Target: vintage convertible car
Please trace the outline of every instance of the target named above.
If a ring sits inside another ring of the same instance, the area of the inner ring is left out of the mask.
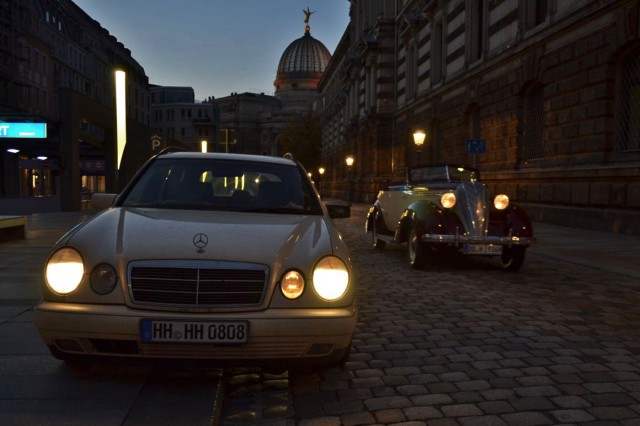
[[[466,255],[497,256],[506,270],[517,271],[523,263],[527,247],[534,241],[531,221],[524,210],[510,202],[507,195],[500,194],[491,199],[486,185],[480,182],[478,170],[464,166],[450,165],[433,165],[409,169],[407,184],[391,185],[380,191],[375,202],[369,209],[365,226],[375,248],[382,249],[387,242],[407,243],[407,256],[411,267],[420,268],[437,259],[440,253],[460,252]]]
[[[149,160],[120,194],[95,194],[94,201],[100,199],[107,209],[69,231],[55,246],[45,262],[43,297],[35,309],[35,324],[53,355],[73,365],[87,361],[130,360],[188,363],[257,365],[283,367],[332,365],[347,360],[357,319],[354,284],[349,253],[331,218],[349,217],[348,205],[324,205],[302,166],[290,158],[228,154],[173,152],[160,154]]]

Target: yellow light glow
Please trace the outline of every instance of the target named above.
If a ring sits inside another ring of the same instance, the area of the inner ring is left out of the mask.
[[[330,256],[322,259],[315,268],[313,274],[313,286],[320,297],[326,300],[331,301],[339,299],[346,293],[349,283],[349,272],[345,264],[337,257]]]
[[[451,208],[455,206],[456,202],[456,197],[454,193],[446,193],[441,196],[441,203],[444,208]]]
[[[202,140],[204,141],[201,141],[201,151],[202,153],[206,153],[208,150],[208,142],[206,140]]]
[[[68,248],[63,248],[54,254],[49,260],[46,267],[46,279],[47,283],[52,290],[59,294],[68,294],[75,290],[79,285],[82,279],[84,272],[84,267],[82,258],[79,253],[72,249]]]
[[[413,137],[415,145],[419,148],[424,144],[426,137],[426,135],[423,131],[419,130],[414,133],[413,132]]]
[[[504,194],[500,194],[495,197],[494,202],[494,206],[499,210],[503,210],[507,208],[509,204],[509,198],[508,196]]]
[[[115,72],[116,105],[116,129],[117,151],[117,168],[119,170],[123,154],[127,140],[126,139],[126,73],[120,70]]]

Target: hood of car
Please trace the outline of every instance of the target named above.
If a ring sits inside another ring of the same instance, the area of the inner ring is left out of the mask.
[[[323,216],[315,215],[265,214],[251,213],[128,208],[114,208],[100,214],[75,231],[66,238],[66,244],[77,247],[89,263],[111,262],[118,258],[123,261],[168,259],[214,260],[258,263],[269,265],[283,265],[303,257],[307,259],[333,252],[332,239],[337,238],[337,231],[327,224]]]

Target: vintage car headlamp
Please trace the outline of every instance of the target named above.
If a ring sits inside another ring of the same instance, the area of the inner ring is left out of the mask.
[[[285,273],[282,278],[280,283],[280,287],[283,294],[286,298],[291,299],[296,299],[303,293],[305,285],[304,278],[300,272],[294,270],[290,270]]]
[[[509,204],[509,198],[508,196],[504,194],[499,194],[501,195],[497,195],[494,199],[494,204],[495,208],[499,210],[503,210],[507,208]]]
[[[328,256],[321,259],[316,265],[313,272],[313,286],[318,295],[322,298],[328,301],[333,301],[339,299],[345,294],[349,284],[349,271],[345,263],[339,258],[335,256]]]
[[[106,295],[113,291],[117,283],[118,277],[115,268],[108,264],[104,263],[96,266],[92,271],[90,277],[90,284],[93,291],[100,295]]]
[[[441,196],[441,203],[444,208],[451,208],[455,206],[456,202],[456,197],[454,193],[450,192],[446,193]]]
[[[46,282],[50,289],[56,293],[61,295],[65,295],[74,291],[81,283],[84,273],[84,265],[82,257],[79,252],[72,248],[64,247],[55,252],[49,259],[45,268],[45,272]]]

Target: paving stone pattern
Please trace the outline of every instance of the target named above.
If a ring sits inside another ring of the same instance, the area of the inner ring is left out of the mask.
[[[350,219],[336,221],[352,251],[358,289],[359,320],[350,357],[345,366],[321,372],[297,372],[280,379],[278,390],[267,389],[269,381],[255,376],[249,392],[252,399],[243,401],[245,408],[259,403],[261,410],[245,410],[246,418],[226,412],[222,424],[258,424],[316,426],[385,424],[390,425],[640,425],[640,289],[637,277],[615,273],[588,262],[569,262],[543,250],[545,246],[530,249],[520,273],[502,272],[496,261],[453,256],[426,270],[410,270],[402,247],[389,247],[381,252],[372,249],[364,231],[364,210],[355,208]],[[274,395],[281,410],[265,417],[265,402]],[[292,407],[282,408],[289,397]],[[238,408],[231,397],[228,406]]]

